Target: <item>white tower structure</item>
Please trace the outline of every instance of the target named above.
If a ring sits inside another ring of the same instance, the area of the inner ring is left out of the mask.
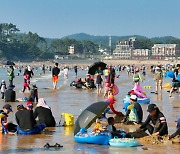
[[[112,43],[112,39],[110,34],[109,39],[109,48],[110,56],[112,54],[111,51]]]

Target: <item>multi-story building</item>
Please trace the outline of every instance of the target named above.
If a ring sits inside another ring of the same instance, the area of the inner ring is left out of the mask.
[[[148,49],[134,49],[132,52],[132,59],[143,60],[149,59],[150,54],[150,50]]]
[[[74,54],[75,52],[75,47],[76,46],[72,45],[70,46],[69,47],[69,54]]]
[[[174,44],[154,44],[154,46],[152,48],[152,54],[151,58],[154,59],[168,59],[166,58],[172,59],[180,57],[180,45]]]
[[[131,38],[130,37],[128,41],[118,41],[115,49],[113,52],[113,55],[115,59],[131,59],[132,53],[132,52],[135,48],[135,44],[136,38],[134,37]]]

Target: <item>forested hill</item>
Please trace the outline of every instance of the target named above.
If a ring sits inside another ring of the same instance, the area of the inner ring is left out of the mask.
[[[54,39],[41,37],[36,33],[31,32],[25,33],[21,33],[20,29],[15,25],[11,23],[0,23],[0,59],[21,60],[32,60],[49,59],[53,59],[55,54],[62,55],[69,55],[69,46],[74,45],[75,49],[75,54],[79,55],[83,54],[90,55],[94,54],[96,55],[101,53],[98,51],[99,47],[109,49],[109,36],[95,36],[82,33],[71,35],[61,38]],[[111,51],[115,49],[116,42],[119,40],[127,40],[131,37],[137,37],[137,42],[136,44],[137,48],[146,48],[150,49],[156,43],[173,43],[180,44],[180,39],[175,38],[170,36],[164,37],[149,38],[142,36],[136,35],[131,36],[111,36],[112,42],[112,47]]]
[[[152,45],[156,43],[161,43],[159,44],[168,43],[173,43],[180,44],[180,39],[170,36],[161,37],[157,37],[149,38],[144,36],[136,35],[131,35],[127,36],[111,36],[112,42],[112,47],[114,48],[117,42],[118,41],[123,40],[127,40],[131,37],[135,37],[137,38],[137,42],[138,48],[146,48],[151,49]],[[80,41],[85,40],[89,40],[97,44],[102,46],[103,47],[108,47],[109,43],[109,36],[97,36],[91,35],[84,33],[78,33],[76,34],[70,35],[63,37],[63,39],[66,38],[79,40]]]
[[[91,35],[84,33],[79,33],[77,34],[69,35],[62,38],[67,38],[79,40],[80,41],[84,40],[88,40],[98,44],[104,45],[108,45],[109,43],[109,36],[97,36]],[[129,38],[130,37],[135,37],[139,39],[147,39],[146,37],[138,35],[133,35],[131,36],[111,36],[112,42],[113,47],[115,45],[117,41],[122,40],[128,40]]]

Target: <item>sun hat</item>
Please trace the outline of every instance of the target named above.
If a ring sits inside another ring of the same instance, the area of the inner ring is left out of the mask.
[[[136,101],[137,100],[137,96],[136,95],[132,95],[131,94],[130,99]]]

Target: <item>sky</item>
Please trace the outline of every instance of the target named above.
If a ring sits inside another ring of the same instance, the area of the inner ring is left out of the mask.
[[[180,38],[180,0],[0,0],[0,23],[12,23],[16,25],[21,31],[26,33],[30,31],[39,35],[43,37],[54,38],[60,38],[69,35],[79,33],[85,33],[98,36],[113,35],[111,36],[140,35],[150,37],[172,36]]]

